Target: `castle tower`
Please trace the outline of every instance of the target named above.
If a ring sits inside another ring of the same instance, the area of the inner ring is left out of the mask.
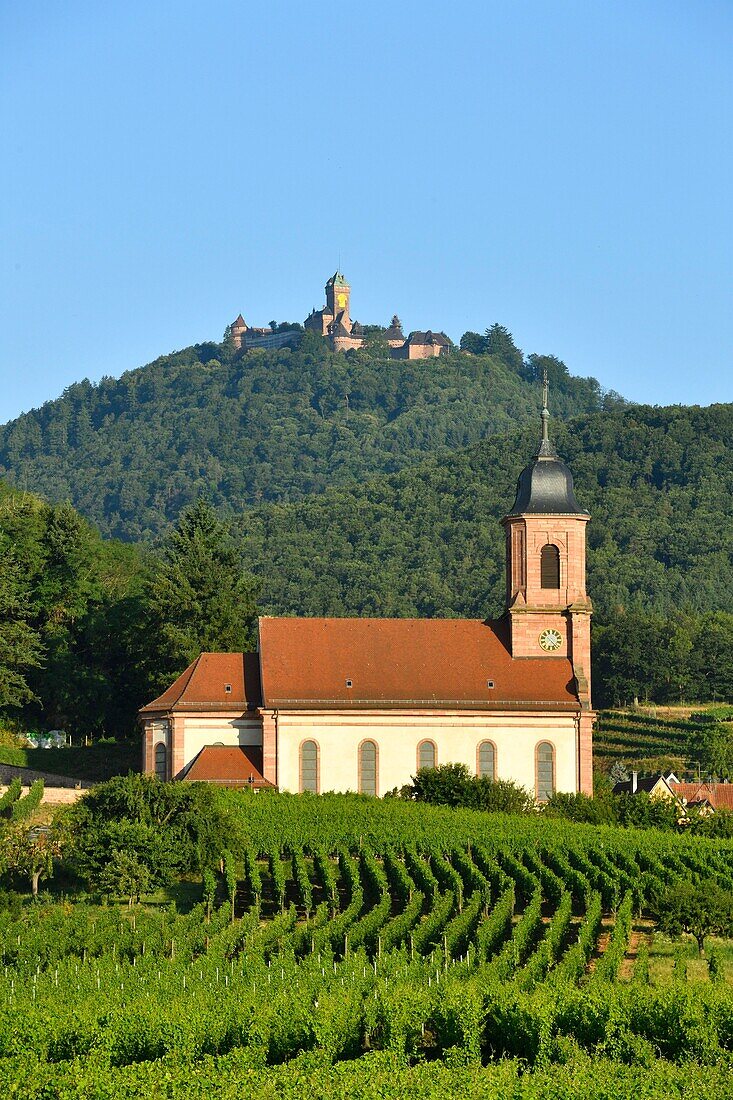
[[[350,287],[341,272],[337,271],[327,282],[325,287],[326,297],[326,312],[330,312],[335,320],[339,319],[347,330],[351,331],[350,308]]]
[[[247,326],[241,314],[241,312],[230,327],[230,332],[232,343],[235,349],[240,349],[244,341],[244,337],[247,330]]]

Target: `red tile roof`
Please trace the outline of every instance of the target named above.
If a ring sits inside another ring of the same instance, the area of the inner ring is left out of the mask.
[[[176,710],[197,711],[215,709],[231,710],[241,712],[262,705],[258,654],[226,653],[202,653],[163,694],[142,708],[141,713]],[[231,689],[230,693],[225,690],[228,684]]]
[[[688,803],[692,803],[707,800],[714,809],[720,810],[733,811],[733,784],[729,783],[671,782],[670,786],[677,796]]]
[[[205,746],[196,757],[184,778],[188,781],[195,782],[201,781],[217,783],[221,785],[258,788],[274,786],[262,776],[262,749],[257,747]]]
[[[504,624],[477,620],[334,618],[264,618],[259,623],[263,699],[266,707],[318,707],[413,706],[417,707],[454,706],[472,709],[543,708],[578,710],[579,705],[571,662],[567,658],[552,657],[513,659],[507,647]]]

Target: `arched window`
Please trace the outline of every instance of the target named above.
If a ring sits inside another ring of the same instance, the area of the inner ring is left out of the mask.
[[[158,779],[165,782],[167,779],[167,750],[165,744],[159,742],[155,748],[155,773]]]
[[[560,556],[558,548],[550,543],[542,547],[540,563],[541,589],[560,589]]]
[[[306,740],[301,744],[300,753],[300,792],[309,791],[313,793],[318,793],[319,784],[318,751],[318,744],[312,740]]]
[[[437,752],[435,743],[429,740],[423,740],[418,746],[417,765],[419,770],[436,767],[437,759]]]
[[[480,777],[484,777],[492,781],[496,780],[496,751],[493,742],[489,741],[482,741],[478,748],[478,766],[477,770]]]
[[[548,742],[540,742],[536,748],[536,797],[538,801],[546,801],[551,798],[555,790],[555,751],[553,745]]]
[[[362,743],[359,748],[359,792],[374,796],[377,794],[377,746],[375,742],[367,740]]]

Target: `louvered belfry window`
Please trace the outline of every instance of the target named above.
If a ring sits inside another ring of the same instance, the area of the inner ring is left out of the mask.
[[[541,589],[560,589],[560,556],[558,548],[550,544],[546,544],[541,551],[540,567],[541,577]]]
[[[301,792],[307,792],[318,793],[318,748],[317,743],[311,740],[307,740],[302,743],[301,748],[301,782],[300,786]]]

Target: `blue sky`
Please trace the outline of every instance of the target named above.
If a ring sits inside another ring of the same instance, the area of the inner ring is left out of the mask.
[[[124,4],[0,0],[0,124],[4,187],[0,213],[0,422],[59,394],[74,380],[119,374],[178,347],[219,337],[240,309],[250,324],[301,319],[323,300],[323,283],[339,262],[352,285],[352,315],[365,322],[386,322],[397,311],[408,329],[441,328],[454,338],[499,320],[525,351],[558,354],[575,374],[594,374],[604,386],[650,403],[731,401],[733,337],[733,143],[731,137],[733,6],[726,0],[605,2],[381,2],[324,5],[270,0],[266,3],[130,1]]]

